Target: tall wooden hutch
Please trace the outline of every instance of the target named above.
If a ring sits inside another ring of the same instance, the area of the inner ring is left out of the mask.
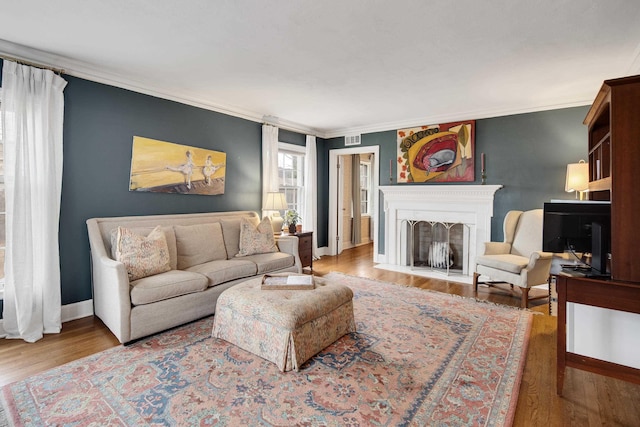
[[[640,283],[640,267],[638,247],[640,240],[640,75],[605,81],[584,121],[588,128],[589,165],[590,171],[589,196],[593,200],[611,200],[611,275],[613,280],[636,282]]]
[[[565,367],[569,366],[640,383],[640,369],[617,364],[566,351],[566,303],[571,302],[632,313],[640,313],[640,75],[605,81],[584,121],[588,128],[589,168],[589,199],[594,200],[611,200],[611,278],[606,280],[595,278],[558,276],[557,391],[562,394]]]

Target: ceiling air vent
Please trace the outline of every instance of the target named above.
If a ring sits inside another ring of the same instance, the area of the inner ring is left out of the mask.
[[[349,146],[360,145],[361,143],[361,135],[359,134],[357,135],[345,136],[345,146]]]

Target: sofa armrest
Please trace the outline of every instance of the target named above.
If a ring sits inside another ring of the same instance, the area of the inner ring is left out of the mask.
[[[485,251],[483,255],[490,255],[509,254],[511,250],[511,244],[504,242],[485,242]]]
[[[130,287],[128,276],[125,265],[110,258],[107,254],[97,223],[87,220],[91,253],[91,262],[94,314],[100,318],[118,339],[122,343],[130,341],[131,332],[130,327],[131,308]]]
[[[302,267],[300,258],[298,250],[299,246],[298,237],[290,235],[281,235],[276,237],[276,243],[278,247],[281,252],[290,254],[294,256],[295,260],[295,264],[300,274],[302,271]]]

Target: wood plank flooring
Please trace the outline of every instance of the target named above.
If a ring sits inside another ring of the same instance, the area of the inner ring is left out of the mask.
[[[516,412],[514,426],[640,426],[640,385],[630,383],[574,369],[567,368],[563,398],[555,394],[556,318],[547,315],[548,308],[545,299],[533,303],[533,311],[540,313],[534,317],[524,374],[522,379]],[[104,350],[120,344],[98,318],[90,317],[65,323],[61,334],[47,336],[33,345],[17,340],[0,340],[0,386],[23,379],[31,375]],[[335,257],[324,257],[313,264],[314,275],[323,275],[332,271],[444,292],[469,297],[473,296],[472,286],[388,271],[374,268],[372,248],[370,244],[348,250]],[[479,299],[519,307],[519,291],[512,291],[508,288],[484,288],[479,291]]]

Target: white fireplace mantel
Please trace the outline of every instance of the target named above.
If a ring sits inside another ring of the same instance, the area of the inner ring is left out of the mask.
[[[491,220],[493,216],[493,207],[495,192],[503,186],[501,185],[397,185],[379,187],[384,197],[385,225],[385,257],[388,264],[403,267],[407,266],[406,242],[406,220],[458,223],[465,224],[469,229],[469,265],[475,265],[475,256],[484,251],[484,242],[491,240]],[[467,276],[473,272],[465,271]]]

